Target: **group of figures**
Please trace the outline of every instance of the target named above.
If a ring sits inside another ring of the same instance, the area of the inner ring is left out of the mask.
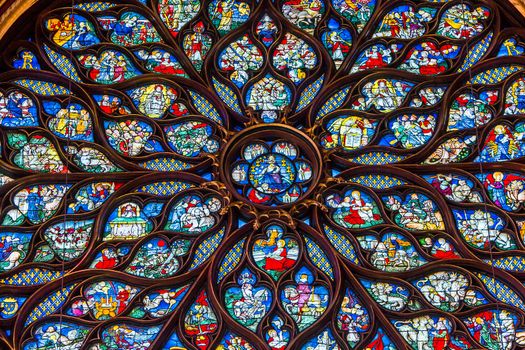
[[[507,1],[441,0],[402,1],[370,0],[81,0],[66,4],[62,1],[38,1],[1,42],[0,85],[0,349],[23,350],[218,350],[461,349],[517,350],[525,348],[525,119],[525,34],[519,28],[524,21]]]

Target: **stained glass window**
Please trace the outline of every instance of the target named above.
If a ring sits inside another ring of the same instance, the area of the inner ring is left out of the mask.
[[[52,0],[38,2],[1,41],[0,82],[0,348],[29,350],[190,349],[268,350],[401,349],[475,349],[508,350],[525,347],[525,37],[524,20],[506,0],[426,0],[402,1],[372,0]]]

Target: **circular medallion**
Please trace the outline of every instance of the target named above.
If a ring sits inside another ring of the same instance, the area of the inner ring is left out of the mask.
[[[321,167],[321,156],[315,145],[308,136],[296,129],[279,124],[267,124],[263,126],[256,126],[246,129],[229,142],[223,152],[223,159],[221,173],[224,182],[233,189],[234,196],[258,207],[284,207],[294,204],[309,195],[319,178]]]
[[[268,153],[260,156],[254,160],[249,169],[248,177],[251,185],[258,191],[265,194],[279,194],[284,192],[290,188],[294,183],[297,171],[293,162],[287,157],[281,154],[275,153]]]

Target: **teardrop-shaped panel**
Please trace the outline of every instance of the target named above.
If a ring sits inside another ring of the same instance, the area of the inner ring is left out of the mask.
[[[293,275],[295,283],[285,285],[281,292],[280,298],[282,306],[287,313],[294,319],[299,330],[303,331],[311,325],[325,312],[330,300],[330,294],[328,290],[324,285],[316,283],[313,273],[307,267],[302,267]]]
[[[258,326],[269,310],[273,299],[271,291],[266,287],[259,285],[255,274],[247,268],[243,268],[239,273],[237,280],[238,286],[232,286],[225,290],[224,301],[226,309],[232,318],[255,333]]]

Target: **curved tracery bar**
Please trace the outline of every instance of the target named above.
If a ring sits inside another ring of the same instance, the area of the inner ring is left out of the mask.
[[[507,1],[428,0],[412,1],[360,0],[129,0],[125,1],[59,0],[37,3],[38,15],[23,17],[2,42],[0,73],[0,347],[13,350],[206,349],[321,349],[472,349],[511,350],[525,347],[525,139],[525,34]]]

